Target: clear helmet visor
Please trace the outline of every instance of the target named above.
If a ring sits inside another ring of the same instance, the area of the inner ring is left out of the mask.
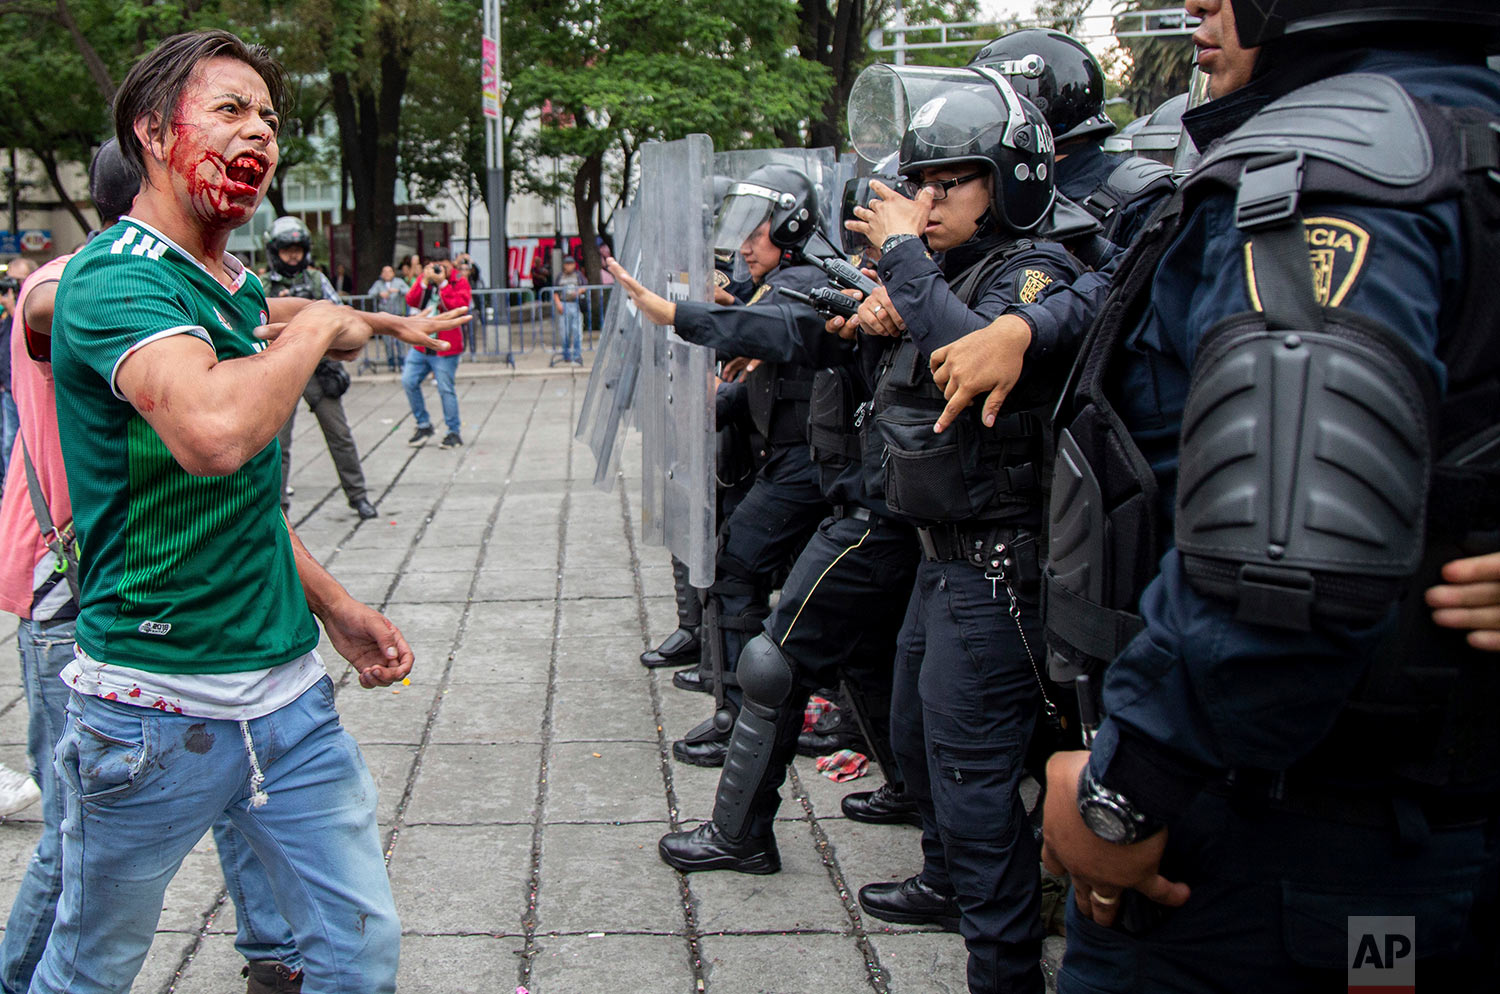
[[[747,184],[737,184],[725,198],[719,212],[714,234],[713,250],[738,254],[745,241],[762,225],[770,219],[773,208],[773,199],[759,192],[741,189]]]
[[[1009,83],[998,73],[966,67],[930,67],[875,64],[862,71],[851,88],[847,108],[847,123],[851,142],[859,155],[874,164],[897,152],[908,129],[932,123],[943,108],[941,102],[959,92],[968,91],[992,106],[994,113],[989,121],[975,124],[1008,128],[1021,125],[1018,107]]]

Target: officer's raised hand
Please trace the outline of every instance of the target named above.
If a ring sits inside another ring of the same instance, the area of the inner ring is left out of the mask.
[[[995,321],[947,346],[933,350],[930,361],[934,380],[949,402],[935,424],[934,431],[941,434],[980,394],[988,392],[982,414],[984,425],[993,426],[1001,405],[1021,376],[1026,351],[1032,340],[1032,330],[1024,320],[1014,315],[1001,315]]]
[[[1101,926],[1114,924],[1122,892],[1134,888],[1152,901],[1177,908],[1186,902],[1191,892],[1186,884],[1169,881],[1158,872],[1168,833],[1165,829],[1137,843],[1126,845],[1112,843],[1094,834],[1082,818],[1076,801],[1080,776],[1091,755],[1086,750],[1055,753],[1047,763],[1047,792],[1044,810],[1043,864],[1054,874],[1070,874],[1079,911]]]
[[[921,188],[915,201],[877,180],[872,180],[869,188],[878,195],[871,199],[868,206],[855,206],[853,210],[856,220],[845,221],[845,227],[864,236],[872,246],[883,247],[888,239],[900,235],[920,237],[925,234],[935,198],[933,191],[927,187]]]
[[[670,325],[675,324],[676,304],[649,290],[632,277],[615,259],[610,259],[607,263],[608,270],[625,290],[631,301],[642,315],[653,324],[662,325]]]

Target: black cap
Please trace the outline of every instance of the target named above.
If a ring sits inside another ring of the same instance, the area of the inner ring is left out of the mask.
[[[102,219],[102,227],[108,227],[128,212],[140,188],[139,179],[124,157],[116,138],[111,137],[96,152],[89,169],[89,193]]]

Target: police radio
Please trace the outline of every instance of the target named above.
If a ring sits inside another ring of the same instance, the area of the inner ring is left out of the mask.
[[[855,315],[859,307],[859,302],[831,287],[814,287],[808,294],[784,287],[776,287],[777,293],[806,304],[825,317],[842,317],[846,319]]]

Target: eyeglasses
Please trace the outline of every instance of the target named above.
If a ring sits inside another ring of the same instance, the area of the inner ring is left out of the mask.
[[[937,180],[920,183],[908,180],[905,184],[907,196],[915,199],[923,189],[931,190],[934,201],[941,201],[947,198],[949,191],[958,186],[976,179],[983,178],[987,173],[980,171],[968,175],[946,180]]]

